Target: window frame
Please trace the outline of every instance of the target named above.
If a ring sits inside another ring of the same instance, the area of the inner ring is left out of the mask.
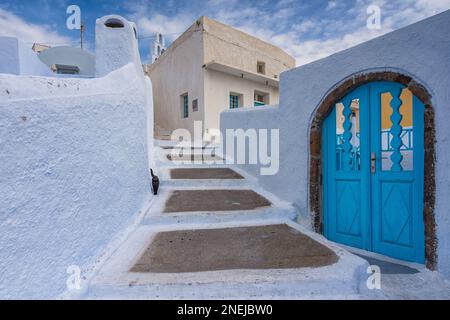
[[[190,118],[189,117],[189,97],[188,93],[183,93],[185,94],[180,95],[181,109],[181,118],[184,119]]]
[[[255,90],[254,93],[253,101],[253,105],[254,107],[258,107],[271,104],[270,103],[270,93],[264,92],[257,90]],[[258,99],[256,99],[260,97],[262,98],[262,102]]]
[[[231,110],[240,108],[242,104],[242,94],[239,94],[234,92],[230,92],[229,95],[229,97],[228,108],[231,109]],[[237,98],[234,100],[232,100],[232,98]],[[236,104],[233,103],[235,102]]]
[[[198,112],[198,97],[197,99],[193,99],[192,102],[192,112]]]
[[[266,75],[266,63],[262,61],[257,61],[257,73],[260,74]],[[260,66],[262,70],[260,72]]]

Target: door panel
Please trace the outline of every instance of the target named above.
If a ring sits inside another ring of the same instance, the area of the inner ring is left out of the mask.
[[[412,221],[411,184],[410,182],[403,183],[393,182],[381,182],[381,215],[380,220],[381,224],[380,241],[389,244],[407,247],[413,247]]]
[[[360,196],[359,198],[361,186],[360,181],[337,180],[337,194],[336,223],[337,227],[335,232],[340,235],[352,236],[357,238],[361,238],[361,219]]]
[[[325,200],[324,210],[331,214],[324,214],[325,233],[329,239],[348,245],[360,248],[370,248],[371,231],[367,228],[369,216],[367,212],[370,208],[368,195],[362,192],[370,185],[370,175],[367,154],[369,147],[367,138],[369,134],[368,117],[369,88],[361,87],[345,97],[336,107],[326,120],[322,137],[325,140],[322,145],[327,146],[325,152],[328,156],[324,156],[324,164],[327,168],[324,183],[325,192],[329,195]]]
[[[322,135],[324,167],[324,233],[330,240],[410,261],[424,262],[423,189],[423,120],[424,106],[411,92],[399,84],[388,82],[373,82],[356,89],[339,102],[325,121]]]
[[[405,260],[423,263],[424,259],[423,193],[423,115],[424,105],[400,84],[385,82],[371,83],[371,121],[372,125],[371,138],[371,149],[376,153],[377,163],[377,170],[371,177],[372,191],[372,223],[373,237],[372,242],[374,251],[380,253]]]

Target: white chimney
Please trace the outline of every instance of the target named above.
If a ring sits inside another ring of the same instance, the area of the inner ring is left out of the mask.
[[[96,34],[95,47],[96,59],[96,76],[101,77],[115,70],[120,68],[129,63],[134,63],[143,73],[139,50],[136,26],[135,24],[118,15],[108,15],[96,20]]]

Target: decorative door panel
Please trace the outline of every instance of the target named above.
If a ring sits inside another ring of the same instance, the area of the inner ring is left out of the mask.
[[[424,262],[423,190],[423,118],[424,106],[411,92],[399,84],[388,82],[373,82],[356,89],[339,102],[324,123],[322,138],[323,139],[324,225],[325,236],[334,241],[410,261]]]
[[[405,260],[423,263],[425,259],[423,211],[423,189],[424,153],[423,149],[424,134],[423,130],[424,106],[411,92],[399,84],[387,82],[379,82],[371,84],[371,140],[371,149],[376,155],[376,171],[371,175],[372,217],[373,250],[379,253]]]
[[[336,234],[351,236],[359,238],[361,237],[361,219],[360,194],[361,186],[359,181],[338,181],[336,183],[337,198],[336,213]]]
[[[380,241],[385,243],[407,247],[412,247],[414,243],[413,242],[412,206],[411,183],[403,183],[381,182],[381,203],[380,226]]]
[[[324,187],[329,189],[329,196],[324,204],[332,214],[328,215],[324,224],[329,227],[325,229],[328,239],[348,245],[360,248],[365,248],[370,245],[370,230],[366,229],[368,215],[366,211],[369,209],[367,194],[362,193],[370,183],[369,168],[367,164],[367,151],[369,147],[367,138],[369,134],[367,121],[368,117],[369,92],[367,88],[361,87],[345,97],[342,101],[338,103],[333,111],[327,119],[324,127],[323,144],[327,146],[324,150],[328,155],[324,163],[328,173],[324,180]]]

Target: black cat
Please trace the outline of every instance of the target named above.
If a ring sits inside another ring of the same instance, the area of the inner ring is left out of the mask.
[[[151,169],[152,183],[152,190],[154,195],[157,195],[160,183],[159,177],[155,175],[154,174],[153,170]]]

